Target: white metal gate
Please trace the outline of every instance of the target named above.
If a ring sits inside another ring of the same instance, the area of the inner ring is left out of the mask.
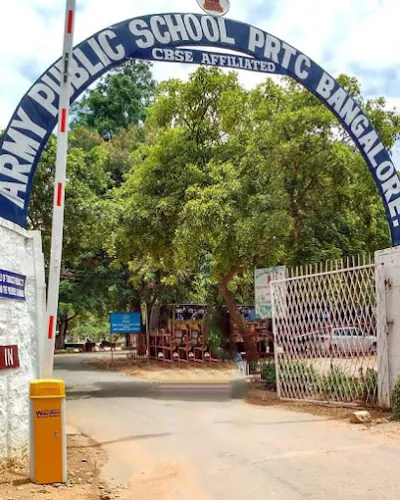
[[[339,403],[389,406],[385,294],[382,269],[378,269],[374,264],[362,264],[358,261],[339,266],[335,263],[292,271],[292,276],[283,280],[272,282],[273,316],[278,395],[283,399],[326,401]]]

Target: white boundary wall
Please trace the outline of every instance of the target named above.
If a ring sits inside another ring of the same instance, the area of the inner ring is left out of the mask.
[[[0,370],[0,459],[17,457],[27,451],[29,436],[29,404],[28,393],[30,380],[40,378],[44,343],[45,321],[46,308],[45,306],[46,296],[44,266],[44,259],[42,251],[40,231],[25,231],[13,224],[0,218],[0,268],[21,274],[26,276],[26,298],[24,302],[0,298],[0,345],[18,345],[19,351],[20,369]]]

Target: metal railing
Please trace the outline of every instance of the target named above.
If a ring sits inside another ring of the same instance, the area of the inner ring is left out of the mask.
[[[275,341],[275,357],[278,395],[283,399],[336,402],[344,404],[367,405],[387,404],[387,358],[385,354],[387,346],[384,330],[384,308],[378,308],[378,303],[383,300],[384,288],[381,274],[371,262],[371,258],[366,256],[344,261],[333,261],[319,265],[290,269],[286,279],[272,282],[273,318]]]

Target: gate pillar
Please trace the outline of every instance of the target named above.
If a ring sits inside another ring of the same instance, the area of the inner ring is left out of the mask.
[[[400,374],[400,247],[397,247],[375,252],[375,258],[377,266],[377,274],[380,272],[382,276],[380,280],[381,284],[377,283],[378,299],[377,305],[378,335],[381,335],[382,340],[386,341],[386,354],[382,351],[380,356],[386,356],[388,365],[387,370],[386,395],[382,394],[385,400],[387,407],[397,378]]]

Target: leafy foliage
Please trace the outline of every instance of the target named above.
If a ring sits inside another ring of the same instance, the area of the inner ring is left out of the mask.
[[[124,64],[113,72],[106,75],[94,89],[88,91],[84,97],[73,106],[73,123],[93,129],[103,136],[110,132],[114,134],[134,124],[139,124],[145,120],[147,107],[151,103],[155,87],[155,82],[152,77],[149,63],[133,60]]]
[[[361,400],[363,390],[361,381],[356,377],[348,376],[343,370],[338,367],[334,367],[328,372],[319,378],[319,388],[322,395],[329,399],[340,400],[343,398],[348,402]]]
[[[156,87],[148,63],[130,62],[107,76],[74,107],[74,123],[70,138],[65,226],[65,237],[60,315],[67,322],[76,315],[83,317],[89,310],[102,317],[111,309],[129,310],[145,302],[150,308],[157,303],[189,301],[219,305],[225,302],[243,334],[247,329],[238,311],[237,302],[252,301],[252,268],[294,263],[305,264],[378,249],[391,245],[384,210],[372,178],[367,171],[363,160],[332,114],[311,94],[287,79],[278,84],[269,79],[253,90],[242,88],[236,74],[200,67],[185,83],[174,78]],[[42,156],[33,187],[29,215],[30,227],[42,231],[46,255],[49,249],[52,207],[55,152],[55,139],[51,138]],[[397,112],[387,110],[382,98],[365,100],[355,79],[341,76],[340,81],[365,110],[390,149],[399,137],[400,121]],[[104,131],[112,131],[112,140],[104,140]],[[298,377],[297,369],[292,366],[289,377]],[[365,374],[370,384],[374,374]]]
[[[400,421],[400,376],[398,376],[398,377],[395,384],[392,395],[392,404],[393,416],[394,420]]]
[[[271,390],[276,390],[276,366],[274,362],[266,362],[261,365],[261,377],[263,381],[264,379],[266,389]]]
[[[110,328],[108,318],[101,321],[99,319],[96,315],[89,314],[87,317],[83,316],[82,321],[78,322],[71,328],[70,333],[71,337],[74,339],[84,340],[86,338],[90,338],[92,341],[99,342],[104,338],[109,337]]]
[[[280,364],[280,377],[283,394],[291,394],[295,389],[306,395],[316,394],[318,386],[318,375],[313,365],[305,363],[301,361],[286,361]]]

